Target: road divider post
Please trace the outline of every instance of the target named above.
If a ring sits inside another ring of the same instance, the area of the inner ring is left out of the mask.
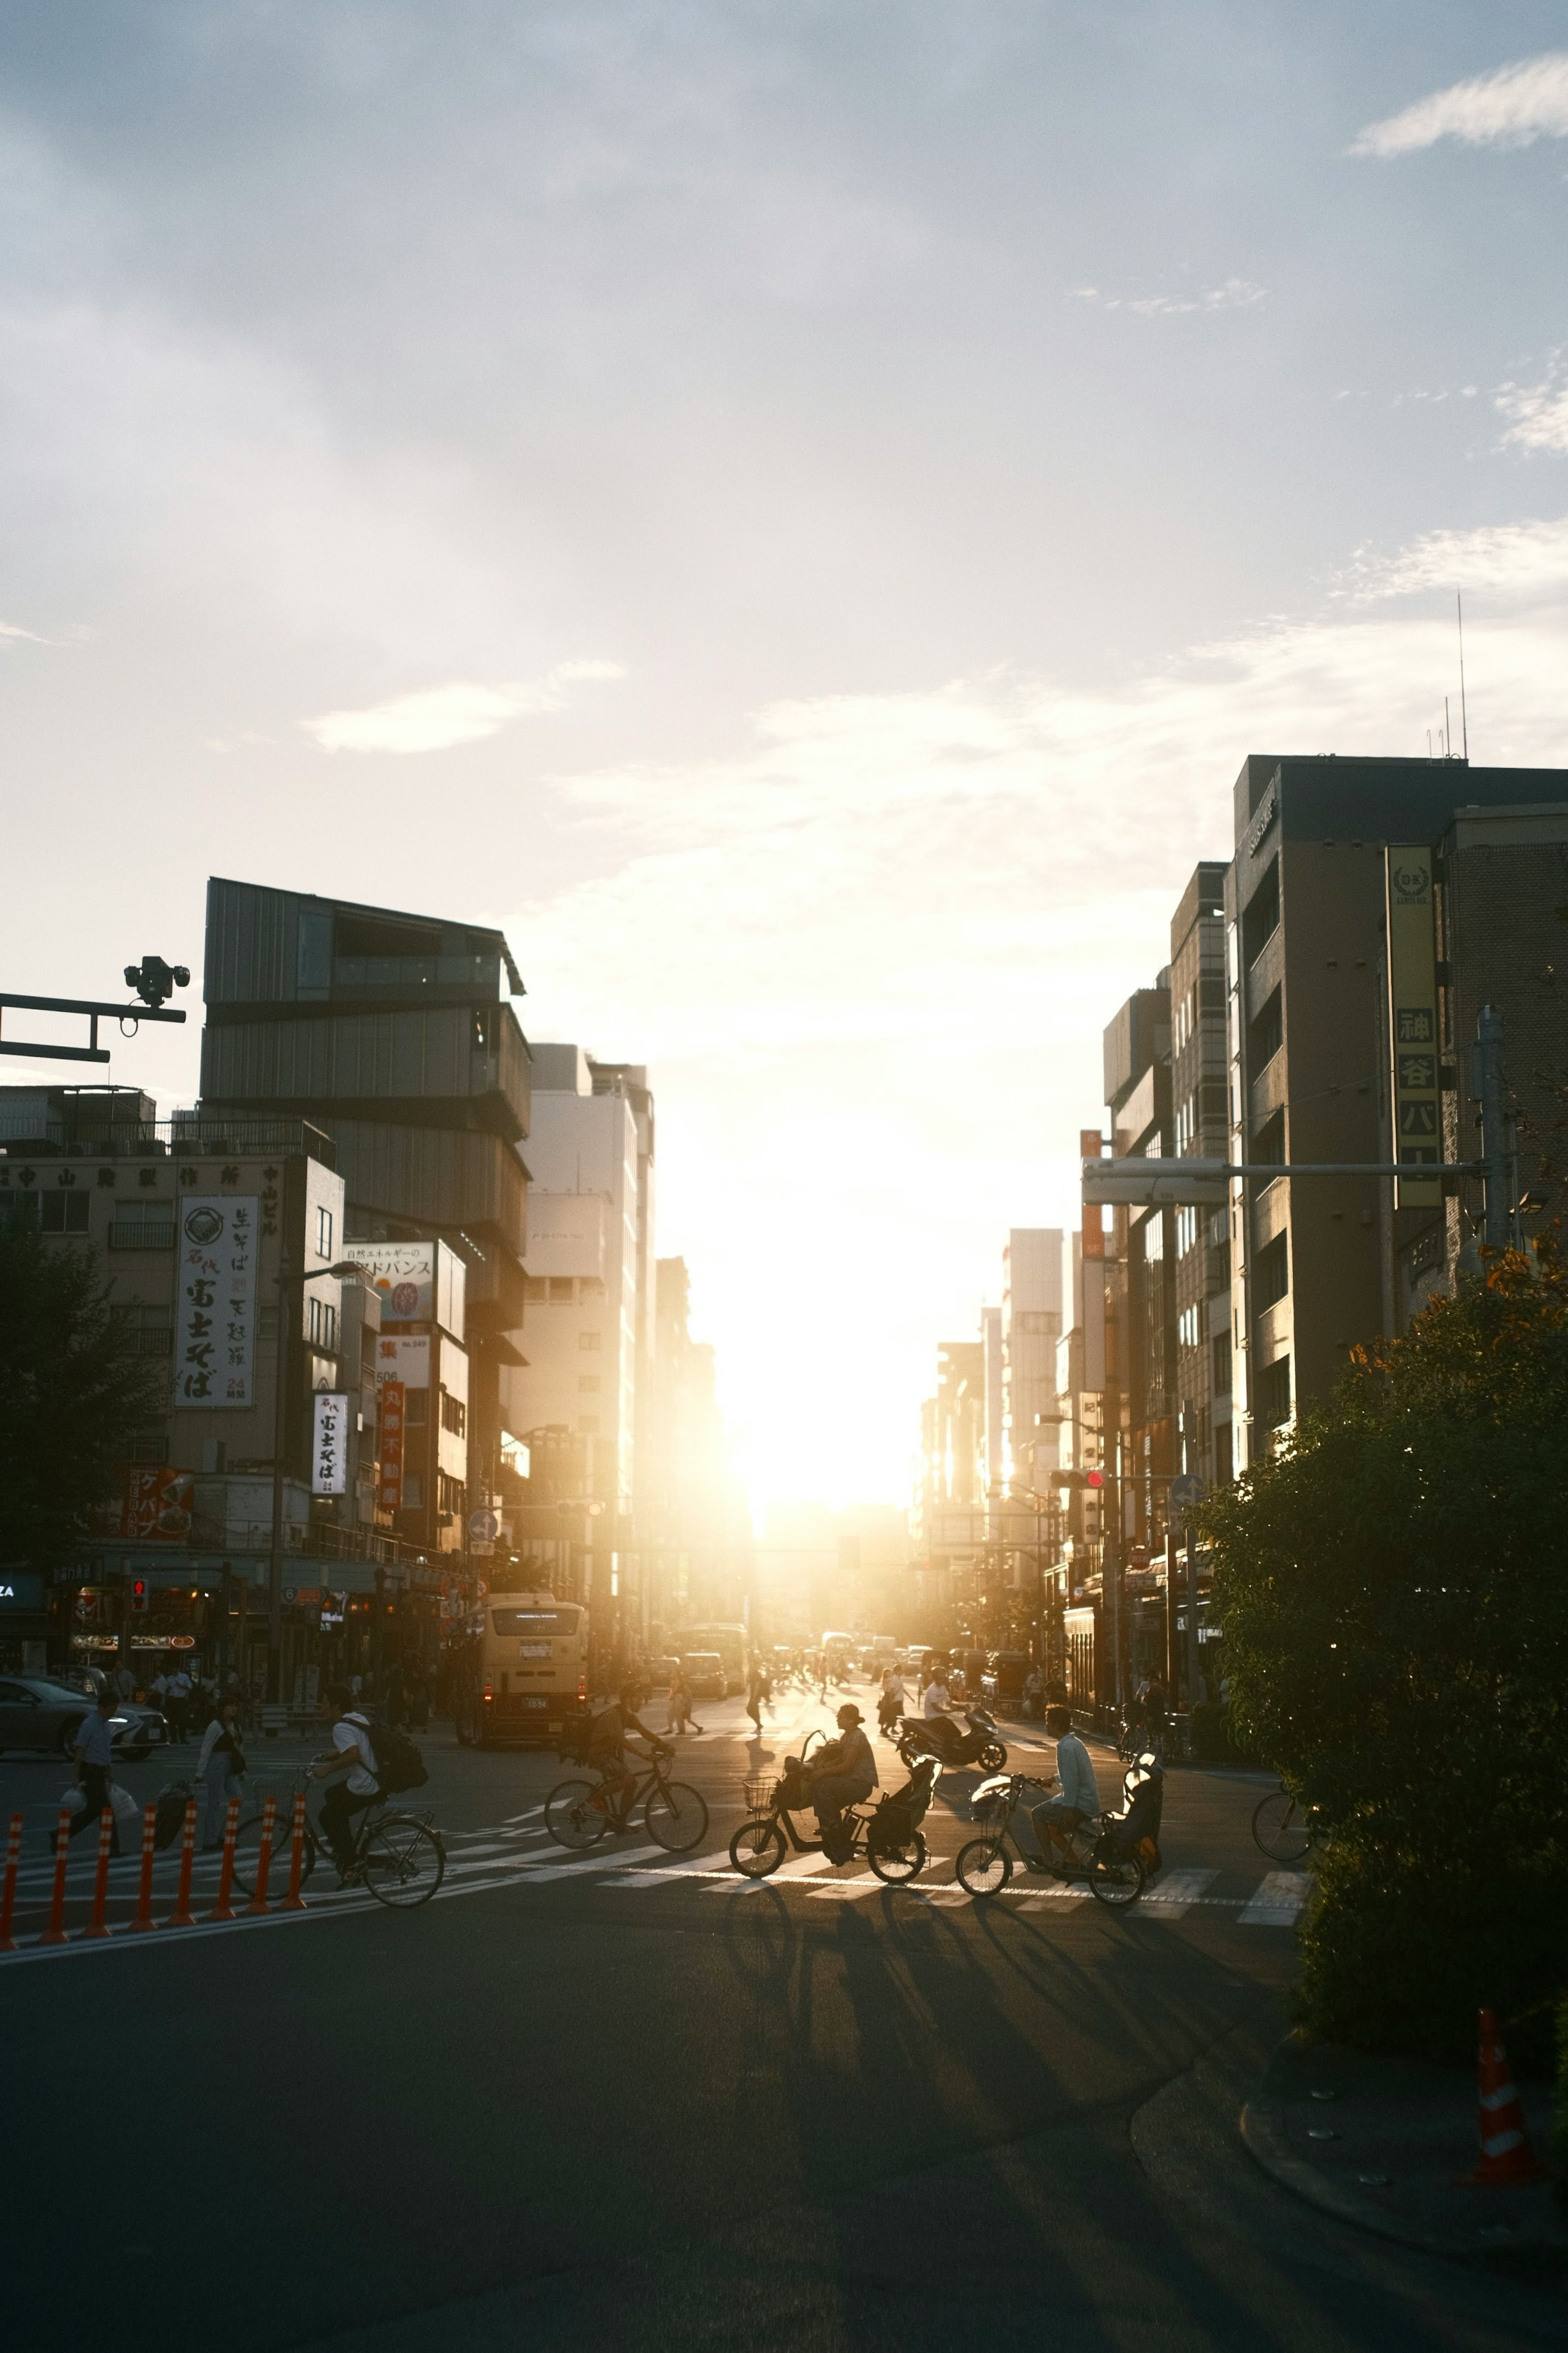
[[[275,1796],[269,1796],[265,1799],[258,1857],[255,1894],[252,1901],[246,1908],[247,1915],[265,1915],[270,1911],[268,1894],[277,1801]]]
[[[89,1925],[82,1933],[84,1939],[107,1938],[110,1934],[106,1920],[109,1868],[115,1827],[115,1818],[111,1807],[106,1805],[100,1811],[99,1839],[92,1908]]]
[[[230,1900],[234,1870],[240,1801],[236,1798],[228,1800],[216,1903],[207,1916],[212,1922],[232,1922],[236,1917]]]
[[[63,1802],[59,1810],[55,1840],[55,1870],[48,1926],[40,1936],[40,1944],[47,1946],[64,1945],[68,1940],[63,1924],[66,1880],[68,1859],[68,1843],[73,1810]]]
[[[155,1851],[156,1803],[149,1803],[144,1807],[138,1908],[129,1926],[130,1932],[150,1932],[155,1926],[152,1911],[152,1894]]]
[[[195,1799],[187,1800],[184,1826],[178,1888],[175,1907],[166,1925],[171,1927],[184,1927],[195,1926],[190,1909],[190,1894],[196,1831],[197,1809]]]
[[[291,1911],[303,1911],[308,1908],[300,1893],[305,1828],[306,1797],[301,1789],[294,1797],[290,1847],[290,1865],[289,1888],[280,1908]]]
[[[12,1932],[24,1816],[20,1811],[12,1813],[10,1819],[3,1888],[0,1892],[0,1953],[14,1952],[18,1949],[12,1936]]]

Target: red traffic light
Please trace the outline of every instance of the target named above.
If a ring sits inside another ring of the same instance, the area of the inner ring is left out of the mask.
[[[131,1588],[132,1611],[136,1613],[146,1612],[148,1606],[148,1588],[146,1578],[137,1577],[132,1580]]]
[[[1105,1473],[1100,1470],[1078,1471],[1074,1470],[1059,1471],[1052,1472],[1052,1482],[1059,1489],[1073,1491],[1089,1490],[1095,1491],[1101,1490],[1105,1484]]]
[[[1091,1490],[1102,1489],[1105,1483],[1104,1472],[1098,1470],[1091,1470],[1084,1472],[1084,1486]]]

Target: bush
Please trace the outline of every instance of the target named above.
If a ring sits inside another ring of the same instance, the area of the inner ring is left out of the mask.
[[[1192,1706],[1189,1718],[1189,1734],[1194,1757],[1197,1761],[1211,1763],[1230,1763],[1246,1761],[1243,1752],[1236,1744],[1230,1711],[1226,1704],[1212,1701],[1199,1701]]]
[[[1555,2093],[1555,2128],[1552,2153],[1552,2168],[1558,2203],[1568,2213],[1568,1995],[1557,2008],[1557,2073]]]
[[[1330,1826],[1317,1897],[1306,1924],[1300,2017],[1312,2031],[1354,2042],[1456,2057],[1473,2051],[1476,2010],[1483,2002],[1516,2018],[1563,1990],[1568,1942],[1568,1839],[1559,1782],[1568,1722],[1568,1287],[1550,1258],[1536,1270],[1511,1255],[1417,1317],[1405,1339],[1357,1357],[1331,1406],[1307,1412],[1286,1447],[1205,1506],[1236,1739],[1271,1764]]]

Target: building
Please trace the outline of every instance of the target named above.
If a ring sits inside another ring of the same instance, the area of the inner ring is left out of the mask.
[[[1146,1557],[1163,1535],[1170,1480],[1176,1467],[1177,1368],[1174,1211],[1153,1209],[1115,1212],[1114,1244],[1108,1262],[1120,1268],[1116,1339],[1108,1373],[1106,1425],[1114,1454],[1105,1467],[1118,1473],[1122,1511],[1121,1535],[1131,1556]],[[1114,1157],[1170,1157],[1174,1149],[1172,1045],[1172,996],[1168,969],[1152,989],[1141,990],[1126,1002],[1104,1032],[1104,1083]]]
[[[1059,1460],[1056,1356],[1063,1327],[1063,1234],[1059,1229],[1011,1229],[1003,1256],[1003,1294],[998,1318],[1004,1409],[1001,1484],[1047,1493]],[[987,1474],[991,1473],[991,1447],[987,1425]]]
[[[1173,1147],[1177,1156],[1224,1159],[1227,1149],[1224,894],[1226,868],[1222,861],[1204,861],[1196,867],[1172,919],[1170,976]],[[1172,1221],[1174,1242],[1175,1384],[1178,1470],[1221,1484],[1229,1480],[1232,1468],[1229,1221],[1225,1211],[1190,1206],[1176,1209]]]
[[[348,1253],[364,1270],[366,1282],[344,1295],[374,1298],[379,1319],[374,1356],[384,1439],[380,1452],[379,1500],[386,1523],[410,1542],[434,1553],[461,1554],[466,1548],[470,1367],[466,1342],[468,1261],[441,1240],[354,1240]]]
[[[41,1233],[49,1248],[93,1247],[110,1280],[111,1303],[142,1355],[168,1368],[163,1408],[128,1444],[119,1499],[60,1578],[52,1644],[58,1658],[71,1651],[166,1653],[173,1645],[239,1670],[258,1691],[265,1687],[274,1461],[282,1459],[280,1527],[286,1581],[283,1696],[314,1693],[323,1655],[323,1611],[349,1641],[352,1595],[368,1600],[390,1578],[410,1597],[434,1588],[415,1550],[399,1546],[378,1500],[375,1385],[380,1297],[325,1273],[344,1256],[345,1189],[330,1139],[308,1122],[285,1115],[157,1118],[154,1102],[132,1088],[0,1088],[0,1217]],[[322,1415],[332,1440],[322,1454]]]
[[[657,1260],[651,1381],[638,1455],[636,1525],[652,1645],[687,1623],[741,1621],[755,1597],[767,1640],[806,1641],[807,1596],[755,1564],[749,1511],[733,1472],[717,1396],[715,1351],[689,1333],[689,1274],[683,1258]]]
[[[465,1261],[467,1381],[463,1478],[443,1472],[447,1508],[435,1511],[446,1540],[462,1539],[469,1507],[486,1508],[498,1491],[506,1431],[501,1410],[501,1374],[521,1359],[528,1171],[521,1149],[529,1132],[530,1050],[510,1002],[522,985],[501,933],[455,921],[214,877],[207,891],[202,1082],[203,1115],[289,1116],[310,1121],[331,1136],[345,1190],[348,1240],[371,1242],[443,1241]]]

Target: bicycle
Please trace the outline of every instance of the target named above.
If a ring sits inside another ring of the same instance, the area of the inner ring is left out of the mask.
[[[394,1807],[388,1798],[379,1797],[352,1820],[355,1834],[353,1861],[348,1874],[340,1874],[340,1885],[362,1884],[387,1908],[416,1908],[433,1898],[444,1877],[447,1852],[428,1810],[412,1812]],[[240,1824],[237,1836],[233,1884],[237,1892],[253,1897],[259,1877],[258,1863],[265,1813],[258,1813]],[[280,1803],[274,1816],[268,1887],[272,1894],[280,1890],[291,1867],[292,1805]],[[331,1853],[330,1844],[307,1810],[301,1847],[300,1888],[307,1885],[323,1852]],[[310,1773],[296,1774],[292,1796],[309,1788]]]
[[[689,1785],[668,1779],[663,1767],[674,1752],[660,1744],[645,1775],[632,1775],[629,1796],[622,1784],[616,1796],[602,1768],[596,1779],[567,1778],[550,1792],[545,1804],[545,1824],[551,1837],[560,1845],[576,1851],[589,1850],[611,1832],[620,1833],[630,1828],[633,1811],[641,1801],[643,1824],[651,1838],[668,1852],[686,1852],[699,1846],[709,1827],[709,1809],[700,1793]]]
[[[742,1783],[749,1817],[732,1835],[729,1850],[731,1865],[747,1879],[764,1879],[781,1867],[790,1848],[798,1855],[824,1852],[821,1839],[802,1838],[795,1824],[792,1809],[785,1803],[786,1783],[756,1778]],[[899,1834],[899,1826],[883,1825],[872,1840],[881,1804],[862,1800],[847,1809],[842,1819],[849,1839],[850,1856],[861,1852],[873,1874],[889,1885],[908,1883],[920,1874],[928,1858],[922,1832],[911,1823]],[[927,1766],[927,1795],[934,1771]]]
[[[1025,1787],[1052,1788],[1055,1782],[1016,1774],[983,1783],[974,1794],[972,1810],[986,1826],[982,1836],[963,1846],[955,1861],[956,1878],[972,1896],[983,1899],[999,1894],[1011,1882],[1014,1863],[1007,1843],[1029,1869],[1039,1872],[1047,1867],[1043,1858],[1032,1857],[1019,1842],[1012,1822]],[[1100,1903],[1117,1908],[1137,1901],[1148,1874],[1137,1852],[1117,1852],[1109,1817],[1089,1818],[1068,1835],[1071,1851],[1092,1895]]]
[[[1317,1809],[1303,1806],[1281,1781],[1279,1788],[1261,1799],[1252,1817],[1252,1834],[1257,1846],[1270,1859],[1285,1864],[1297,1864],[1305,1860],[1321,1830]]]

